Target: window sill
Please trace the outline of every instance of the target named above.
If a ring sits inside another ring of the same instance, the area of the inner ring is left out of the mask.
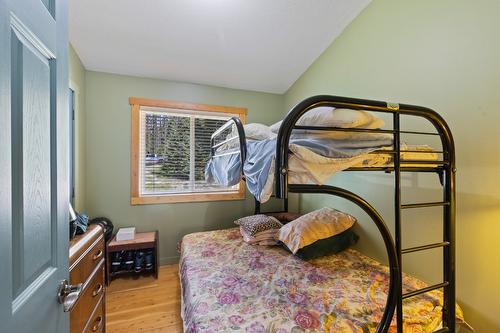
[[[245,200],[245,191],[240,191],[238,192],[226,192],[222,193],[218,192],[212,193],[190,193],[186,194],[164,195],[156,195],[135,197],[131,197],[131,205],[161,204],[168,203],[178,203],[201,202],[221,201],[238,200]]]

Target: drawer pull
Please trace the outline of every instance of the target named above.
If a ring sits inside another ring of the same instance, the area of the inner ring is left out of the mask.
[[[99,283],[100,284],[97,284],[95,289],[94,290],[92,294],[92,297],[95,297],[100,294],[103,289],[103,285]]]
[[[93,259],[94,261],[100,258],[101,256],[102,258],[103,253],[104,252],[100,249],[93,255]]]
[[[102,318],[103,317],[99,316],[95,319],[93,326],[92,327],[92,332],[97,332],[100,328],[102,324]]]

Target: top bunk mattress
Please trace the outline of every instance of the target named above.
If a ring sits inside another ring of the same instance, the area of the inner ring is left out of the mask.
[[[387,267],[353,249],[336,254],[308,261],[301,260],[280,247],[253,246],[243,242],[237,228],[190,234],[183,238],[181,249],[180,272],[182,291],[182,315],[185,332],[249,332],[256,333],[275,332],[280,333],[303,332],[375,332],[382,315],[386,300],[389,275]],[[436,290],[403,301],[404,332],[431,332],[441,326],[442,291]],[[426,287],[425,283],[406,274],[403,279],[403,293]],[[460,323],[464,319],[461,310],[457,305],[457,319]],[[394,319],[389,332],[397,332]]]

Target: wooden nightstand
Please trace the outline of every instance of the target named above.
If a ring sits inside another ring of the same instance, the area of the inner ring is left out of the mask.
[[[136,233],[134,240],[120,241],[116,241],[116,234],[107,245],[107,258],[106,262],[107,284],[109,285],[114,278],[125,275],[132,275],[153,274],[158,279],[159,260],[158,251],[158,231],[153,232],[146,232]],[[114,271],[111,269],[113,253],[124,251],[137,251],[140,250],[148,250],[152,251],[154,257],[153,260],[153,268],[150,270],[144,270],[139,273],[135,272],[133,268],[129,270],[125,269],[121,269]]]

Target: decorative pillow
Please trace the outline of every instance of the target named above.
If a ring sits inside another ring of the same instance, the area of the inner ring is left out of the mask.
[[[259,215],[254,215],[241,218],[233,222],[242,227],[246,232],[252,236],[260,232],[273,229],[279,229],[283,226],[281,222],[274,217],[261,214],[257,214]]]
[[[295,255],[300,258],[305,260],[313,259],[332,254],[338,253],[344,250],[357,243],[359,237],[352,229],[354,228],[349,228],[349,229],[341,233],[328,238],[319,240],[298,250]]]
[[[378,118],[371,113],[363,110],[342,109],[338,109],[327,107],[319,107],[307,112],[297,121],[297,125],[308,126],[341,127],[339,128],[357,128],[374,129],[383,127],[385,123],[383,120]],[[282,121],[280,121],[270,126],[271,131],[278,134]],[[314,131],[314,133],[319,135],[329,133],[329,135],[334,132],[336,137],[346,133],[340,132],[336,132]],[[294,133],[312,132],[309,131],[295,130]]]
[[[350,215],[334,209],[325,207],[321,209],[311,212],[300,217],[293,221],[286,224],[280,229],[279,240],[285,244],[291,252],[295,254],[300,249],[317,241],[318,240],[328,238],[341,233],[346,230],[352,227],[357,220]]]

